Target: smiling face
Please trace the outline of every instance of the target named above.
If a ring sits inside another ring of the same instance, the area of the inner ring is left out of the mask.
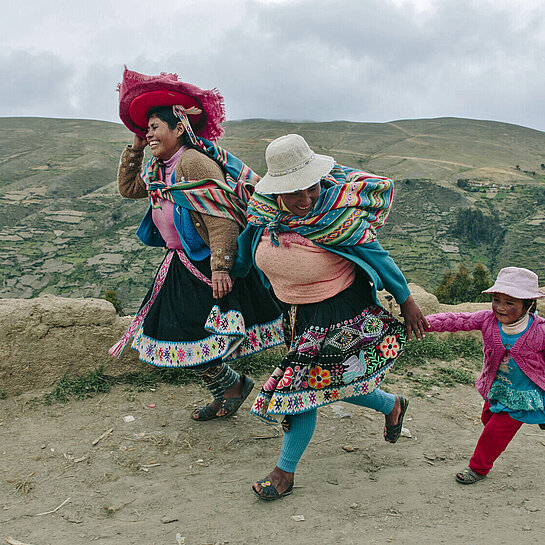
[[[292,214],[303,217],[309,213],[315,205],[320,194],[321,187],[319,182],[307,189],[291,193],[285,193],[280,195],[281,198],[284,204]]]
[[[170,129],[167,123],[157,117],[151,116],[148,122],[148,130],[146,136],[147,141],[153,156],[165,161],[171,158],[181,146],[180,138],[183,133],[183,128],[180,122],[174,129]]]
[[[513,323],[520,319],[525,314],[526,310],[523,300],[499,293],[493,293],[492,310],[497,320],[502,324],[508,325]]]

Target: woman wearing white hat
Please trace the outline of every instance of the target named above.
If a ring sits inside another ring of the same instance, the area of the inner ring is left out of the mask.
[[[238,272],[254,263],[265,281],[270,283],[284,310],[284,334],[289,351],[262,389],[252,408],[253,413],[267,420],[275,420],[275,416],[284,416],[284,438],[281,456],[274,470],[264,479],[253,484],[252,490],[261,499],[270,501],[292,493],[296,465],[314,433],[317,408],[341,400],[375,409],[386,416],[385,441],[395,443],[400,435],[408,400],[382,391],[378,387],[401,353],[408,337],[414,333],[418,339],[424,334],[425,319],[412,297],[402,273],[376,240],[376,234],[387,218],[393,194],[393,181],[336,164],[332,157],[314,153],[300,135],[291,134],[276,139],[266,149],[267,173],[256,186],[256,191],[248,205],[248,226],[239,238]],[[401,306],[406,322],[406,328],[378,304],[375,290],[386,288]]]
[[[444,313],[427,316],[430,331],[461,331],[480,330],[483,338],[484,352],[483,370],[476,382],[476,388],[485,400],[481,418],[484,428],[468,466],[455,476],[458,483],[473,484],[485,478],[495,461],[506,448],[523,423],[545,425],[545,320],[536,314],[537,299],[545,297],[545,293],[539,289],[537,275],[526,268],[508,267],[500,270],[494,286],[482,292],[492,294],[492,310],[472,313]]]

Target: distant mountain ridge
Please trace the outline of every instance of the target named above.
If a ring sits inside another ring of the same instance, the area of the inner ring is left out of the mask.
[[[490,268],[493,276],[500,267],[508,265],[528,266],[545,278],[545,133],[506,123],[450,118],[441,118],[375,123],[330,122],[326,123],[303,123],[256,120],[226,122],[226,134],[219,144],[235,154],[262,175],[266,170],[263,152],[269,142],[280,135],[295,132],[304,136],[316,152],[333,155],[340,163],[394,178],[396,189],[392,212],[378,239],[388,249],[408,279],[433,291],[445,269],[456,268],[460,261],[470,265],[480,261]],[[44,292],[60,295],[100,297],[106,289],[115,289],[126,309],[133,311],[149,285],[164,251],[145,248],[133,234],[147,206],[145,200],[130,201],[117,194],[116,173],[120,152],[133,138],[123,125],[99,121],[34,118],[0,118],[0,297],[31,297]],[[455,230],[467,213],[468,223],[475,221],[474,209],[482,211],[486,223],[496,229],[496,238],[473,240]]]

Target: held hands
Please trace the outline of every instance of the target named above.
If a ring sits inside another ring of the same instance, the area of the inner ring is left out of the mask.
[[[147,139],[143,138],[136,134],[134,134],[133,137],[133,142],[132,146],[133,150],[137,151],[142,150],[147,146]]]
[[[401,313],[404,319],[406,331],[407,331],[408,339],[411,340],[413,331],[418,341],[425,337],[425,331],[430,327],[425,317],[417,304],[411,295],[410,295],[404,303],[400,305],[401,309]]]
[[[211,281],[212,279],[212,283],[213,295],[214,299],[219,299],[231,292],[233,286],[233,282],[228,272],[224,271],[213,271]]]

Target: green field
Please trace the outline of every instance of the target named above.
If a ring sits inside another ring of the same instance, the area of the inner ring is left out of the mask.
[[[379,239],[409,279],[432,291],[438,284],[444,271],[463,262],[469,267],[480,261],[489,267],[493,276],[504,265],[528,266],[545,278],[545,133],[511,124],[452,118],[395,121],[390,123],[299,123],[259,120],[249,120],[225,123],[226,134],[220,143],[261,174],[265,172],[264,150],[272,139],[294,131],[304,136],[316,152],[332,155],[341,163],[393,178],[396,183],[394,207]],[[146,249],[133,234],[148,204],[121,198],[117,193],[116,172],[121,150],[132,136],[121,124],[83,120],[65,120],[41,118],[0,118],[0,297],[30,297],[45,293],[72,296],[101,296],[106,289],[115,289],[126,311],[134,311],[150,283],[156,267],[165,253],[162,249]],[[456,222],[474,209],[482,210],[485,222],[502,234],[494,241],[456,236],[452,231]]]

